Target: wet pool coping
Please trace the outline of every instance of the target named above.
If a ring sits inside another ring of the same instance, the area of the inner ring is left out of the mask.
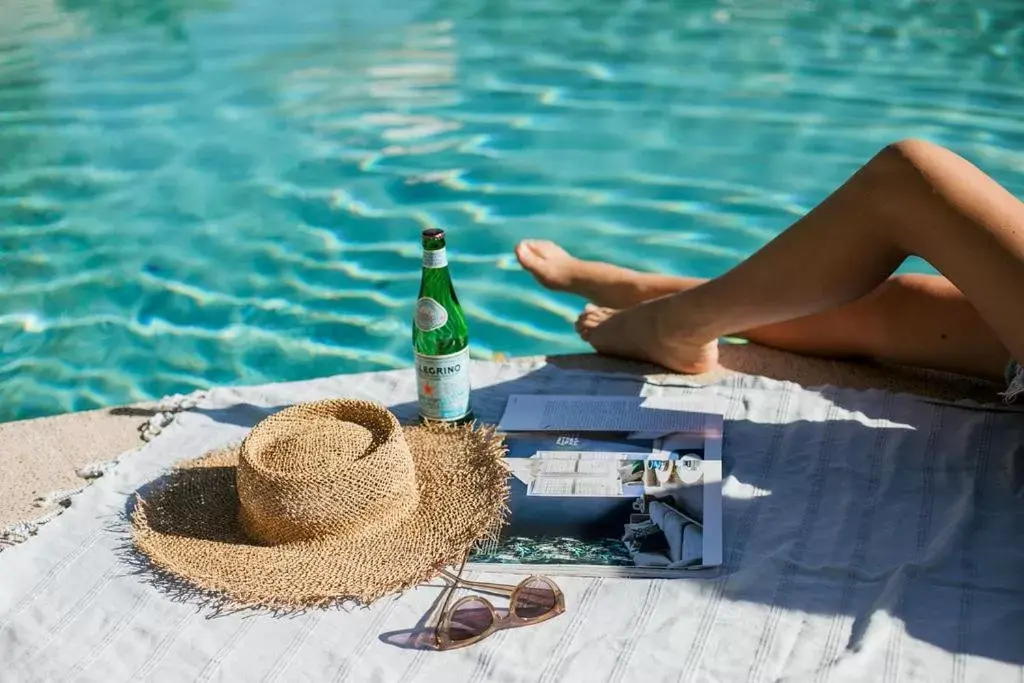
[[[123,455],[127,457],[143,445],[142,428],[156,412],[156,403],[116,407],[0,424],[0,526],[40,518],[56,506],[54,493],[76,489],[87,483],[77,472],[96,463],[106,462]],[[695,383],[712,383],[734,373],[759,375],[800,384],[808,387],[830,385],[911,393],[937,399],[953,401],[967,399],[985,403],[995,402],[997,392],[1004,388],[996,384],[970,378],[905,368],[811,358],[785,353],[750,344],[722,346],[722,368],[712,373],[686,377]],[[547,357],[548,362],[559,367],[664,376],[665,370],[649,365],[586,354]]]

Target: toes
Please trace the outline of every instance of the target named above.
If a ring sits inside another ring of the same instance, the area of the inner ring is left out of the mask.
[[[573,260],[555,243],[544,240],[524,239],[515,246],[515,253],[520,265],[544,287],[558,291],[564,291],[571,290],[576,268]]]
[[[588,303],[577,319],[575,326],[576,331],[584,340],[588,340],[594,330],[616,313],[613,309],[603,308]]]
[[[574,328],[577,334],[585,339],[590,328],[587,322],[587,317],[585,313],[581,313],[577,318],[574,324]]]
[[[542,241],[527,239],[519,242],[515,248],[515,254],[520,264],[527,270],[535,275],[543,272],[551,271],[552,262],[550,258],[551,255],[544,248],[544,244],[551,244]]]
[[[584,312],[577,319],[574,326],[577,334],[585,340],[587,340],[595,324],[588,313]]]
[[[517,244],[516,251],[517,255],[531,259],[535,261],[542,260],[556,260],[562,257],[568,257],[568,253],[554,242],[548,240],[528,239],[524,239]]]
[[[532,247],[533,241],[531,240],[523,240],[516,245],[515,249],[515,253],[520,263],[524,266],[529,266],[536,260],[537,256]]]
[[[593,304],[587,304],[585,307],[581,317],[584,316],[591,320],[593,325],[597,325],[615,315],[616,311],[613,309],[597,306]]]

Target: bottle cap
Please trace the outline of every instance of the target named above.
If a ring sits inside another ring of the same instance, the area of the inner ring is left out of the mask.
[[[444,230],[437,228],[430,228],[422,230],[422,237],[426,239],[442,239],[446,236]]]

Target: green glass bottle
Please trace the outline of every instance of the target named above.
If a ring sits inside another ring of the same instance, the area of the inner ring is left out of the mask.
[[[470,396],[469,332],[464,313],[458,300],[448,267],[445,234],[441,229],[427,229],[422,232],[423,260],[421,282],[412,329],[412,337],[417,380],[419,412],[422,421],[460,423],[472,420],[472,410]]]

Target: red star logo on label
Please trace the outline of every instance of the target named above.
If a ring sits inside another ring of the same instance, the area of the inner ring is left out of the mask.
[[[431,397],[433,396],[433,387],[428,383],[423,383],[423,392],[426,396]]]

